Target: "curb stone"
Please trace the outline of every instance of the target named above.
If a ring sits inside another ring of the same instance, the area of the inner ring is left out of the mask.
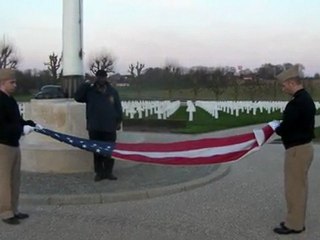
[[[45,194],[20,194],[20,201],[22,204],[39,205],[69,205],[92,204],[114,203],[116,202],[133,201],[138,200],[149,199],[161,196],[173,194],[194,189],[205,185],[218,180],[224,177],[229,174],[231,170],[231,166],[224,164],[220,164],[218,168],[210,174],[204,177],[182,183],[176,184],[171,185],[163,187],[157,187],[144,190],[130,191],[121,192],[117,193],[113,193],[71,194],[53,194],[49,195]]]

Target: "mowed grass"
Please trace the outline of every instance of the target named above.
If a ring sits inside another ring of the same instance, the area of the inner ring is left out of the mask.
[[[241,112],[238,117],[230,114],[221,112],[218,119],[213,118],[209,113],[200,108],[197,108],[196,113],[193,121],[188,121],[189,116],[186,111],[186,107],[179,107],[181,108],[168,119],[173,120],[183,120],[187,121],[186,128],[181,129],[177,129],[173,132],[191,134],[210,132],[221,130],[251,125],[263,123],[267,123],[273,120],[280,120],[283,114],[279,111],[276,111],[269,114],[265,111],[261,112],[259,110],[255,116],[252,112],[248,113]],[[315,128],[315,142],[320,142],[320,126]],[[319,109],[316,114],[320,114]]]
[[[178,133],[191,134],[203,133],[239,127],[253,125],[258,124],[267,123],[273,120],[281,120],[282,114],[280,111],[276,111],[269,114],[265,111],[261,112],[259,110],[255,116],[252,111],[248,113],[242,112],[237,116],[222,112],[219,113],[219,118],[217,119],[214,118],[208,113],[202,109],[197,107],[196,112],[193,117],[193,121],[188,121],[190,113],[186,112],[186,107],[181,107],[167,120],[162,121],[164,125],[168,124],[171,121],[186,121],[186,127],[172,130],[172,132]],[[320,127],[315,127],[315,142],[320,142]],[[153,115],[148,118],[151,119],[156,119],[156,115]],[[320,114],[319,109],[316,114]]]
[[[316,127],[315,130],[315,137],[314,141],[318,143],[320,142],[320,126],[318,127]]]
[[[237,116],[222,112],[219,112],[219,117],[217,120],[208,113],[201,108],[197,108],[194,116],[193,121],[188,121],[190,113],[186,112],[186,107],[180,107],[177,112],[172,115],[169,119],[172,120],[186,121],[186,128],[180,129],[176,129],[175,132],[186,133],[202,133],[209,132],[226,129],[234,128],[244,126],[257,124],[262,123],[266,123],[273,120],[277,119],[281,119],[281,115],[280,111],[276,111],[269,114],[265,112],[260,113],[259,110],[256,115],[253,115],[252,111],[248,113],[242,112]]]
[[[175,128],[174,132],[194,134],[197,133],[202,133],[215,131],[262,123],[266,123],[273,120],[277,119],[281,119],[281,115],[280,110],[269,114],[265,112],[260,113],[259,110],[256,115],[253,115],[251,111],[249,114],[245,113],[240,113],[238,117],[234,115],[229,114],[221,112],[219,114],[219,118],[215,119],[208,113],[201,108],[197,108],[193,121],[188,121],[189,115],[186,111],[186,107],[180,107],[180,109],[169,118],[169,120],[176,121],[186,121],[186,128],[176,129]],[[144,91],[142,98],[156,98],[160,96],[164,99],[168,99],[168,95],[167,91]],[[174,92],[173,96],[178,99],[181,98],[192,99],[191,89],[179,90],[178,92]],[[135,98],[138,93],[128,89],[124,90],[119,92],[125,95],[124,100],[127,98]],[[21,102],[25,102],[30,101],[33,95],[16,95],[15,97],[17,101]],[[209,100],[214,100],[212,93],[201,90],[199,95]],[[315,141],[320,143],[320,127],[316,127],[315,131],[316,138]],[[155,119],[158,117],[156,115],[152,115],[149,119]],[[289,99],[283,98],[282,101],[286,101]],[[241,96],[243,98],[249,100],[247,97]],[[318,110],[316,114],[320,114],[320,110]],[[163,124],[166,124],[166,121],[163,121]]]

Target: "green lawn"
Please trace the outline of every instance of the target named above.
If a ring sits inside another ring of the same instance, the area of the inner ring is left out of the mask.
[[[257,115],[242,113],[237,117],[226,113],[220,113],[218,119],[215,119],[202,109],[198,107],[195,115],[194,113],[194,121],[190,122],[188,120],[188,114],[186,111],[186,107],[180,107],[180,109],[175,113],[167,120],[161,121],[161,124],[169,124],[170,126],[170,121],[184,121],[186,126],[185,128],[175,129],[174,132],[185,133],[201,133],[214,131],[232,128],[261,123],[266,123],[273,120],[277,119],[281,119],[281,114],[279,111],[269,114],[265,112],[261,113],[258,110]],[[19,101],[30,101],[33,95],[16,95],[15,98]],[[315,129],[316,138],[315,141],[320,141],[320,127]],[[148,119],[156,119],[155,114]],[[316,112],[320,115],[320,110]]]
[[[176,122],[185,122],[186,128],[176,128],[171,132],[190,134],[202,133],[216,131],[226,129],[234,128],[248,125],[252,125],[262,123],[266,123],[273,120],[281,120],[281,115],[280,110],[269,114],[265,112],[260,113],[259,110],[256,115],[244,113],[240,113],[238,117],[225,113],[220,113],[219,118],[215,119],[209,114],[201,108],[197,108],[196,113],[192,122],[188,121],[188,114],[186,111],[186,107],[180,107],[170,118],[166,120],[161,120],[157,122],[165,127],[165,125],[169,126]],[[320,143],[320,127],[316,127],[315,131],[316,138],[315,141]],[[152,120],[156,119],[155,115],[148,117]]]
[[[315,130],[315,137],[314,141],[316,142],[320,142],[320,127],[316,127]]]
[[[14,97],[15,98],[17,102],[29,102],[33,97],[33,95],[29,94],[15,94]]]
[[[170,119],[183,120],[187,121],[186,128],[182,129],[177,129],[178,132],[185,133],[201,133],[215,131],[225,129],[233,128],[243,126],[256,124],[261,123],[265,123],[276,119],[280,119],[281,115],[280,111],[274,112],[270,114],[265,112],[261,113],[259,111],[257,115],[242,113],[241,112],[237,118],[235,115],[233,115],[221,112],[218,119],[213,118],[209,113],[200,108],[197,108],[196,113],[193,121],[188,121],[188,114],[186,111],[186,107],[181,107],[178,111],[170,117]]]

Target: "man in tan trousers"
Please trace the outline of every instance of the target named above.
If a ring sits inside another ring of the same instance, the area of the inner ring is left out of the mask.
[[[23,120],[19,112],[18,104],[11,95],[15,91],[16,87],[15,71],[8,69],[0,69],[0,217],[4,223],[11,224],[19,224],[21,219],[29,218],[28,214],[22,213],[18,211],[18,205],[20,181],[20,155],[19,140],[22,134],[27,134],[33,131],[36,124],[30,120],[27,121]]]
[[[278,128],[276,128],[276,133],[281,136],[283,144],[285,148],[284,177],[285,195],[287,207],[287,214],[285,219],[278,227],[274,228],[274,232],[278,234],[296,234],[305,231],[305,222],[307,201],[308,185],[308,171],[313,159],[313,151],[312,140],[314,136],[315,113],[316,111],[314,102],[310,95],[303,87],[301,79],[302,75],[299,66],[296,65],[291,68],[281,73],[276,77],[281,81],[282,87],[282,91],[292,96],[292,98],[288,103],[283,113],[283,118]]]

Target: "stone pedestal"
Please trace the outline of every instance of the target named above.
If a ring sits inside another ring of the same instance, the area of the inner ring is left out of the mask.
[[[64,173],[93,171],[93,153],[85,151],[60,142],[49,137],[35,132],[21,138],[21,142],[22,164],[21,168],[25,171],[36,172],[55,172]],[[85,108],[85,104],[78,103],[71,99],[38,100],[32,99],[30,105],[25,107],[24,119],[31,119],[49,129],[59,132],[79,137],[88,138],[88,135],[86,129]],[[115,168],[128,167],[133,165],[133,163],[122,161],[116,161]]]

